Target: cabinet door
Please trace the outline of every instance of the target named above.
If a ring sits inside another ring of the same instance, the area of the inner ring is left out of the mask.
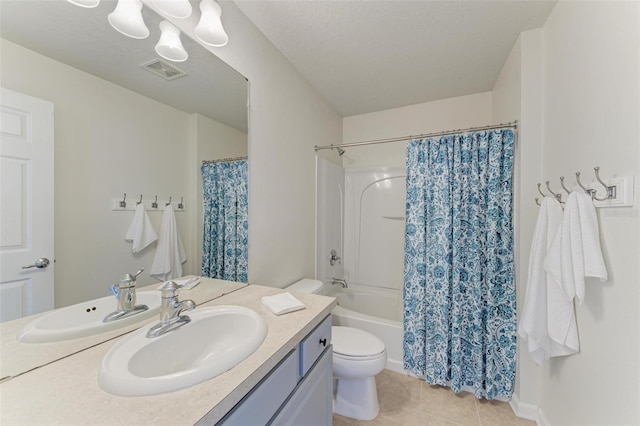
[[[287,402],[271,423],[273,425],[331,426],[332,422],[332,347],[328,346],[315,365],[308,373]]]

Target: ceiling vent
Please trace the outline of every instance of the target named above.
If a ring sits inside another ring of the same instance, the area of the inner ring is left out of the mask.
[[[144,69],[156,75],[161,77],[166,80],[173,80],[187,75],[187,73],[177,68],[163,59],[158,58],[144,64],[139,65]]]

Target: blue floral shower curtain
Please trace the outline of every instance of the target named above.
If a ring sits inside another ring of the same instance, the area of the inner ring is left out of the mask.
[[[516,299],[514,279],[512,201],[512,183],[514,136],[513,130],[496,130],[446,136],[439,139],[414,140],[407,145],[407,188],[404,275],[404,368],[432,383],[448,386],[454,391],[469,390],[479,398],[511,398],[515,381],[516,335]]]
[[[246,160],[206,163],[202,165],[204,204],[204,223],[202,275],[208,277],[248,283],[248,166]]]

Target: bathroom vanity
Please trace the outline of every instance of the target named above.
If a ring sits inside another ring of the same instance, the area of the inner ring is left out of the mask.
[[[120,397],[105,392],[98,386],[97,375],[103,358],[110,348],[124,336],[118,336],[6,380],[0,383],[0,423],[7,424],[96,424],[139,425],[143,424],[200,425],[286,424],[331,425],[332,352],[331,347],[331,311],[335,305],[335,299],[311,294],[294,293],[306,305],[306,309],[279,316],[275,315],[261,304],[261,298],[284,291],[265,286],[249,285],[198,306],[238,305],[252,309],[264,318],[268,327],[267,335],[261,346],[252,354],[233,368],[205,382],[173,392],[153,396],[133,397]],[[189,291],[182,291],[181,298],[190,298]],[[150,321],[142,326],[148,327],[155,322]],[[215,284],[204,282],[197,287]]]

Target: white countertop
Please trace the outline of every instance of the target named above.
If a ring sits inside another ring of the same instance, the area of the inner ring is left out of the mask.
[[[0,383],[0,424],[5,425],[32,425],[36,424],[95,425],[192,425],[205,417],[207,423],[212,424],[219,420],[271,370],[307,334],[329,314],[336,303],[334,298],[301,293],[294,293],[308,308],[277,317],[261,304],[261,297],[280,293],[284,290],[264,286],[250,285],[202,305],[202,306],[239,305],[252,309],[265,318],[268,326],[267,337],[261,346],[250,356],[232,369],[206,382],[178,391],[160,395],[143,397],[122,397],[109,394],[100,389],[97,382],[97,375],[102,359],[106,353],[121,337],[115,338]],[[183,298],[191,298],[185,291]]]

